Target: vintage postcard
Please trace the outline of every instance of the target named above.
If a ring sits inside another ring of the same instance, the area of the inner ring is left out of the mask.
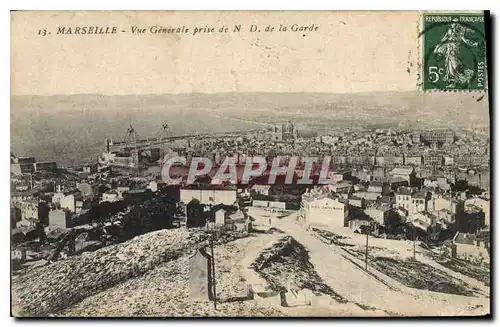
[[[357,317],[490,316],[490,250],[490,127],[488,86],[489,12],[363,11],[225,11],[17,11],[11,13],[11,314],[15,317]]]

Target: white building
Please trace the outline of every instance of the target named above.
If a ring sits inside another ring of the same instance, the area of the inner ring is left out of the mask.
[[[158,183],[155,181],[150,181],[147,187],[147,189],[151,190],[152,192],[156,192],[158,189]]]
[[[453,165],[454,163],[454,158],[450,156],[444,156],[444,165]]]
[[[16,228],[20,228],[29,230],[35,228],[37,221],[37,219],[35,218],[30,218],[28,219],[21,219],[21,220],[16,222]]]
[[[65,194],[61,192],[56,192],[52,197],[52,203],[56,204],[60,203],[61,199],[63,199],[65,196]]]
[[[220,209],[215,212],[215,224],[219,226],[224,226],[225,224],[226,212],[224,209]]]
[[[342,182],[344,179],[344,177],[342,173],[340,173],[328,171],[326,176],[329,181],[330,184],[333,184]]]
[[[408,217],[411,224],[423,230],[427,230],[428,227],[435,225],[437,218],[435,215],[425,212],[416,212]]]
[[[88,183],[84,182],[82,183],[77,183],[77,188],[80,192],[83,197],[91,197],[93,193],[92,186]]]
[[[130,187],[126,186],[118,186],[116,189],[117,194],[118,192],[119,197],[123,198],[124,194],[129,192],[130,191]]]
[[[450,210],[446,209],[441,209],[437,211],[432,212],[437,216],[438,223],[439,222],[443,224],[449,224],[454,223],[455,219],[455,216]]]
[[[333,225],[337,227],[344,227],[348,216],[348,207],[337,199],[333,199],[325,196],[321,198],[312,197],[307,193],[303,195],[301,205],[301,214],[308,225]]]
[[[490,226],[490,201],[482,198],[470,198],[472,199],[467,199],[465,202],[465,206],[476,206],[481,208],[485,215],[485,225]]]
[[[108,191],[110,192],[103,193],[101,202],[116,202],[122,200],[122,198],[118,193],[113,191]]]
[[[409,188],[401,188],[395,193],[396,203],[396,208],[401,208],[407,211],[409,215],[419,212],[427,210],[427,202],[430,197],[426,190],[416,191]]]
[[[236,188],[227,189],[215,187],[209,187],[205,189],[201,188],[197,189],[191,189],[189,188],[180,190],[180,200],[186,204],[190,202],[191,200],[196,199],[202,204],[212,204],[216,205],[218,204],[233,205],[237,200],[237,192]]]
[[[355,207],[364,208],[365,206],[365,200],[362,198],[348,198],[348,204]]]
[[[386,184],[379,182],[374,181],[370,183],[368,187],[367,192],[380,193],[380,194],[384,193],[388,191],[388,184]]]
[[[240,232],[244,231],[248,231],[249,221],[249,220],[245,218],[245,217],[243,213],[244,212],[238,211],[237,212],[230,214],[226,220],[226,225],[225,225],[227,230],[239,231]]]
[[[69,211],[63,210],[57,209],[59,210],[53,210],[49,212],[49,226],[54,227],[66,228],[70,228],[71,226],[70,215]]]
[[[451,198],[448,196],[433,196],[428,202],[428,211],[432,212],[441,210],[445,209],[450,211],[454,215],[460,213],[464,211],[464,202],[462,201]]]
[[[275,201],[257,200],[253,200],[252,202],[252,206],[254,207],[267,208],[276,210],[280,211],[284,211],[286,208],[286,204],[285,202]]]
[[[427,187],[439,188],[443,190],[448,191],[451,189],[451,185],[446,177],[428,177],[424,179],[424,186]]]
[[[395,167],[390,173],[390,177],[395,178],[399,177],[405,180],[411,185],[412,185],[415,179],[416,175],[415,171],[413,167]]]
[[[490,242],[489,238],[481,237],[481,235],[478,235],[462,233],[457,232],[453,240],[452,251],[452,257],[460,259],[470,261],[475,263],[486,262],[490,262]]]
[[[23,262],[26,260],[27,254],[27,250],[25,249],[15,249],[11,251],[11,259],[14,260],[18,260],[22,262]]]
[[[76,203],[75,196],[72,194],[70,194],[61,198],[59,202],[62,209],[67,209],[71,211],[71,212],[75,212],[76,210]]]
[[[38,218],[38,211],[39,203],[37,200],[33,199],[28,199],[21,201],[17,202],[16,208],[17,207],[20,209],[21,213],[21,219],[24,220],[37,220]]]
[[[256,184],[251,187],[251,190],[253,190],[258,194],[266,195],[267,196],[269,195],[269,191],[271,186],[269,185],[258,185]]]
[[[351,220],[349,220],[348,225],[349,229],[353,230],[357,230],[363,226],[369,226],[371,225],[369,220],[353,219]]]
[[[352,186],[350,183],[346,182],[337,182],[339,183],[329,184],[325,187],[327,187],[329,191],[337,193],[349,193],[351,190]]]
[[[382,197],[382,195],[381,193],[369,192],[360,191],[358,192],[353,193],[353,196],[363,199],[367,201],[375,201],[381,197]]]
[[[377,207],[371,207],[367,208],[364,210],[365,214],[371,218],[376,222],[381,225],[384,225],[385,221],[385,219],[389,213],[391,209],[392,208],[388,205],[381,205]]]
[[[422,165],[422,156],[405,156],[405,165],[409,165],[418,166]]]

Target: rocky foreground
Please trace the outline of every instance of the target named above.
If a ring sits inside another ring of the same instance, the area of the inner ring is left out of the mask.
[[[12,280],[12,302],[13,314],[17,316],[45,316],[56,313],[90,296],[135,277],[142,275],[160,265],[175,260],[188,253],[193,252],[200,243],[206,240],[208,236],[201,230],[172,229],[156,231],[136,237],[124,243],[106,247],[93,252],[88,252],[29,271]]]
[[[242,266],[238,264],[245,254],[246,249],[253,244],[257,237],[256,235],[236,240],[215,248],[217,288],[218,301],[216,310],[210,301],[196,301],[190,298],[188,255],[184,255],[176,259],[163,264],[139,277],[133,278],[85,299],[79,303],[60,312],[57,316],[80,317],[128,317],[132,316],[151,317],[177,317],[230,316],[256,317],[273,316],[283,316],[284,314],[278,310],[252,300],[240,299],[246,296],[247,292],[246,283]],[[263,237],[273,238],[267,235]]]
[[[33,269],[12,280],[13,313],[17,316],[120,317],[258,316],[321,316],[454,315],[459,314],[480,315],[489,310],[489,293],[487,287],[473,276],[465,276],[423,255],[419,256],[417,262],[407,263],[408,249],[404,243],[383,244],[384,240],[371,239],[374,244],[370,249],[369,268],[367,272],[362,266],[363,260],[357,255],[365,239],[354,234],[341,237],[334,233],[318,235],[318,231],[306,232],[290,218],[264,233],[224,235],[215,245],[217,308],[209,301],[198,301],[190,298],[190,284],[189,258],[202,244],[206,244],[208,236],[203,230],[189,229],[162,230],[142,235],[127,242],[80,255],[44,267]],[[432,277],[446,287],[409,284],[408,277],[427,283],[426,274],[431,266],[445,278]],[[447,288],[451,284],[460,286],[468,294],[455,294]]]

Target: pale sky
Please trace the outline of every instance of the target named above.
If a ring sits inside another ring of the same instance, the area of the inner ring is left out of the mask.
[[[13,12],[12,19],[12,95],[32,94],[43,95],[87,93],[116,94],[144,94],[201,92],[205,93],[228,92],[327,92],[332,93],[386,91],[416,91],[418,50],[418,12],[174,12]],[[57,27],[97,26],[117,26],[119,33],[115,35],[56,35]],[[132,35],[131,26],[149,29],[152,25],[180,27],[185,26],[191,30],[188,34],[154,34]],[[281,24],[289,26],[293,24],[318,26],[318,32],[276,32]],[[193,27],[207,25],[215,28],[217,33],[192,35]],[[242,32],[221,34],[217,32],[223,24],[231,30],[240,23]],[[257,24],[262,32],[249,33],[250,24]],[[52,35],[42,36],[37,34],[39,29],[50,31]],[[268,24],[274,25],[275,32],[264,32]]]

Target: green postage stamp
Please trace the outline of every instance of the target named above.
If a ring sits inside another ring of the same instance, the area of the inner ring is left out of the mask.
[[[440,90],[444,91],[457,90],[482,90],[486,88],[487,79],[486,60],[486,46],[484,13],[424,13],[421,35],[423,47],[422,84],[423,90]]]

